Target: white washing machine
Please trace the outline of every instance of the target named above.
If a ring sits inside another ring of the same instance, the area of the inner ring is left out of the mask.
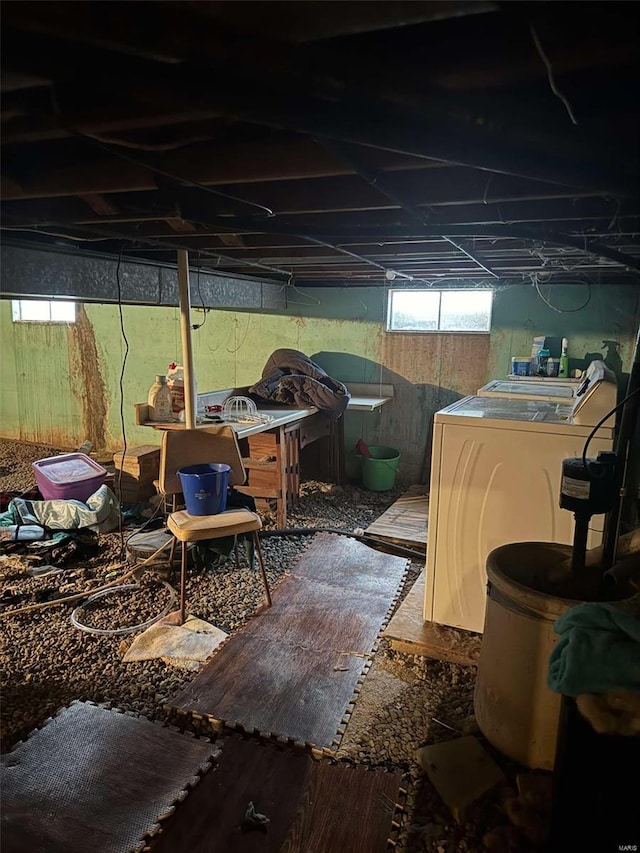
[[[571,405],[579,385],[570,386],[555,384],[548,384],[542,379],[537,382],[524,383],[513,380],[493,380],[478,389],[477,395],[483,397],[506,398],[547,402],[553,402],[567,405]]]
[[[616,405],[617,391],[617,380],[615,374],[601,361],[592,361],[580,380],[564,380],[565,384],[559,384],[558,379],[537,377],[520,377],[521,382],[515,379],[491,381],[478,390],[477,396],[506,397],[515,399],[534,400],[572,405],[575,399],[584,395],[590,396],[589,411],[582,410],[582,420],[586,423],[585,416],[596,413],[591,411],[592,407],[598,407],[599,414],[593,421],[593,425]],[[599,389],[599,383],[608,383]]]
[[[548,377],[542,377],[534,375],[530,376],[523,376],[515,374],[508,374],[507,379],[512,382],[516,381],[525,383],[540,383],[558,385],[576,388],[581,384],[583,378],[570,378]]]
[[[575,399],[572,406],[530,400],[469,396],[434,414],[434,421],[424,613],[425,620],[477,632],[483,632],[486,600],[486,559],[490,551],[503,544],[532,540],[573,544],[574,515],[558,506],[562,459],[581,455],[586,440],[596,420],[589,414],[601,408],[593,394]],[[589,457],[613,448],[613,424],[601,427],[589,446]],[[601,544],[604,516],[592,517],[588,548]]]

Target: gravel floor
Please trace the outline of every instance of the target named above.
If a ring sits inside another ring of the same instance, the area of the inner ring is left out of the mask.
[[[515,795],[512,785],[517,769],[497,755],[509,781],[505,788],[482,799],[465,824],[457,825],[416,762],[415,752],[420,746],[477,731],[472,713],[475,669],[396,653],[382,640],[338,752],[342,758],[369,765],[403,769],[408,798],[396,839],[398,853],[451,853],[455,851],[525,851],[533,848],[510,824],[504,808],[506,799]],[[80,632],[69,623],[71,604],[0,618],[0,636],[2,640],[2,747],[5,751],[72,699],[101,701],[157,719],[168,719],[167,702],[193,678],[193,674],[155,661],[125,664],[120,657],[134,635],[107,637]],[[232,562],[219,569],[189,574],[188,589],[189,611],[229,632],[240,629],[261,599],[262,591],[257,574],[243,564],[238,572]],[[69,563],[61,574],[37,579],[26,573],[31,562],[21,555],[0,554],[2,589],[16,591],[22,599],[4,610],[33,603],[43,590],[64,588],[69,595],[99,586],[120,562],[120,535],[101,535],[96,554]],[[351,531],[367,527],[403,490],[379,494],[348,486],[343,489],[314,481],[302,484],[300,505],[290,515],[290,527],[332,527]],[[168,591],[147,574],[139,591],[111,596],[82,616],[86,623],[98,628],[136,625],[158,612],[168,600]],[[0,490],[26,490],[34,485],[30,462],[56,452],[53,448],[0,440]],[[264,537],[263,546],[270,584],[275,587],[309,541],[308,537]],[[411,562],[402,595],[407,592],[423,566]],[[274,526],[267,516],[265,527]]]

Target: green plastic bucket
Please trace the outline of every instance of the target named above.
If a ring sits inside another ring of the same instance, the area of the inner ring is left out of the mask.
[[[370,457],[362,455],[362,481],[365,488],[374,491],[386,491],[392,489],[395,484],[396,473],[400,458],[400,453],[394,448],[383,446],[369,446]]]

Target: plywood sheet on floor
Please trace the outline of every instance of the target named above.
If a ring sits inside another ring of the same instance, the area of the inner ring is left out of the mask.
[[[199,776],[199,772],[209,767],[214,747],[205,740],[198,740],[145,720],[91,704],[78,702],[65,709],[2,759],[2,853],[22,853],[41,850],[50,853],[123,853],[140,848],[145,835],[157,829],[158,820]]]
[[[424,485],[414,485],[365,530],[366,534],[396,543],[419,549],[426,549],[429,499]]]
[[[378,552],[354,540],[330,534],[317,534],[288,577],[273,592],[273,608],[259,612],[238,635],[232,636],[194,680],[172,703],[178,710],[202,715],[214,720],[323,747],[332,745],[342,718],[353,696],[356,685],[396,596],[407,565],[407,560]]]
[[[424,618],[425,571],[423,570],[404,600],[400,605],[382,635],[390,640],[393,648],[404,653],[421,655],[435,659],[466,665],[477,664],[479,659],[481,639],[480,635],[427,621]]]
[[[401,775],[316,761],[304,753],[234,736],[225,741],[219,761],[175,812],[152,847],[152,853],[253,853],[373,853],[386,851]],[[270,818],[266,830],[247,831],[241,823],[249,802],[253,803],[256,810]]]

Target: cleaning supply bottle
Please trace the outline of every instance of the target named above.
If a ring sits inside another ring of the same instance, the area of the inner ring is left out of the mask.
[[[541,348],[537,354],[537,375],[542,376],[547,376],[547,366],[550,355],[549,349],[545,348]]]
[[[172,399],[172,407],[174,416],[177,417],[181,411],[185,410],[185,378],[183,366],[173,362],[168,365],[167,380]],[[197,406],[197,381],[194,376],[194,383],[196,398],[196,408]]]
[[[558,376],[560,378],[568,378],[569,374],[568,345],[568,341],[565,337],[562,340],[562,347],[559,367]]]
[[[168,365],[167,378],[169,388],[172,401],[172,408],[173,414],[177,417],[180,412],[184,410],[185,406],[184,377],[184,372],[182,366],[173,362]]]
[[[151,421],[164,422],[172,420],[172,400],[171,393],[168,387],[166,375],[156,375],[154,383],[149,390],[148,399],[149,418]]]

